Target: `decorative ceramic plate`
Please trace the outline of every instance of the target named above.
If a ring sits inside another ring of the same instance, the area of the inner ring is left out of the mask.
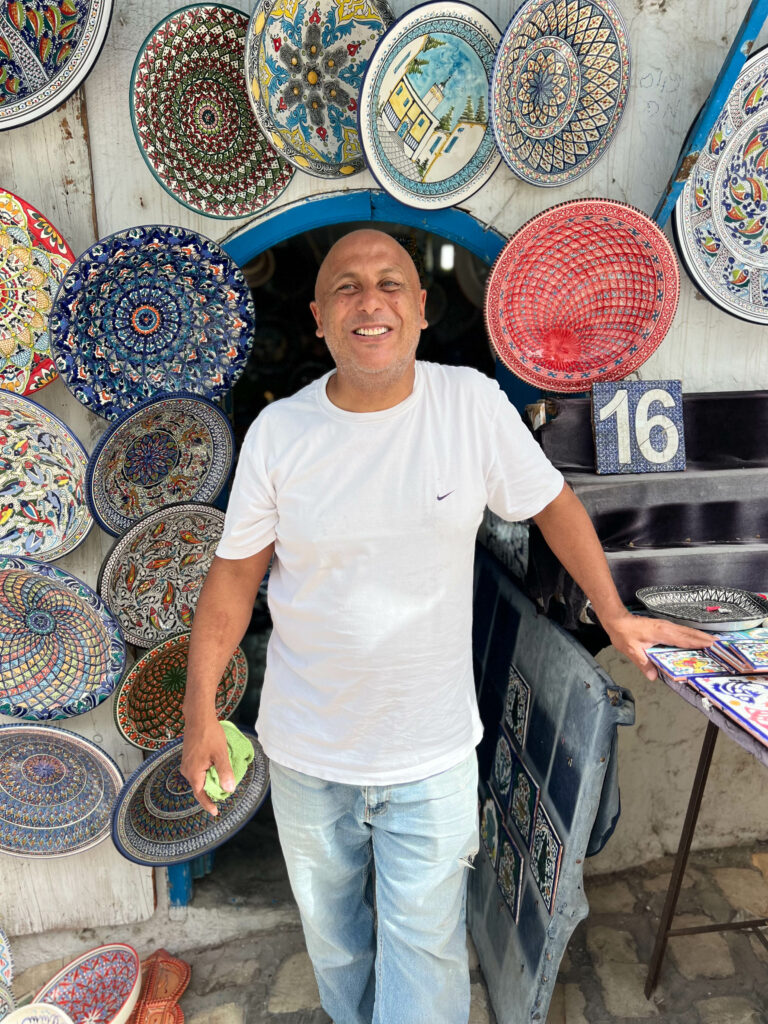
[[[717,632],[750,629],[761,625],[768,615],[768,603],[748,591],[732,588],[689,585],[682,586],[660,585],[642,588],[636,591],[636,597],[652,614],[669,619],[679,624]]]
[[[664,339],[676,311],[679,291],[679,274],[675,256],[667,239],[653,221],[635,208],[613,200],[593,199],[565,202],[542,212],[519,229],[502,250],[491,271],[486,291],[485,316],[488,335],[500,359],[519,378],[557,393],[586,391],[594,381],[619,380],[643,364]]]
[[[203,810],[192,794],[189,784],[180,772],[183,738],[179,737],[149,756],[127,781],[118,798],[113,815],[112,838],[119,851],[130,860],[147,866],[160,866],[183,862],[212,851],[238,831],[260,808],[268,792],[269,782],[268,761],[254,733],[241,730],[253,744],[254,758],[234,792],[218,805],[219,814],[215,817]]]
[[[0,930],[0,983],[4,984],[10,987],[13,979],[13,959],[9,941],[7,936],[1,927]]]
[[[501,32],[485,14],[468,4],[440,0],[415,7],[398,20],[379,42],[366,71],[360,98],[360,133],[364,153],[372,173],[387,192],[405,204],[429,210],[458,204],[478,190],[490,177],[500,160],[487,115],[489,83]]]
[[[23,558],[0,555],[0,714],[41,721],[69,718],[91,710],[111,695],[123,672],[126,656],[125,645],[119,624],[96,593],[77,577],[47,564]]]
[[[48,326],[48,316],[60,284],[75,258],[73,252],[55,228],[33,206],[0,187],[0,355],[0,388],[22,394],[28,394],[41,388],[56,378],[57,372],[51,353]],[[2,66],[3,12],[0,8],[0,79]],[[2,116],[2,84],[0,84],[0,127]]]
[[[107,34],[112,8],[112,0],[30,0],[24,4],[19,0],[10,0],[3,8],[0,17],[0,130],[20,126],[43,116],[56,108],[81,85],[95,64]]]
[[[65,277],[51,312],[51,341],[59,372],[76,398],[98,415],[114,420],[141,401],[162,393],[186,391],[212,398],[228,392],[245,367],[254,330],[254,308],[250,291],[238,267],[218,244],[193,231],[176,226],[150,225],[131,228],[100,240],[79,257]]]
[[[21,723],[0,726],[0,853],[35,859],[59,857],[81,852],[98,844],[108,835],[112,807],[123,783],[122,773],[110,757],[94,743],[81,736],[51,725]]]
[[[234,459],[234,436],[228,419],[218,406],[200,397],[184,393],[147,400],[128,412],[104,434],[90,457],[86,479],[86,494],[90,508],[102,528],[118,537],[142,517],[171,503],[183,501],[212,502],[229,479]]]
[[[628,37],[621,15],[611,0],[528,0],[514,15],[505,32],[496,58],[491,87],[490,110],[491,124],[500,152],[511,169],[521,178],[536,185],[555,186],[569,182],[587,172],[602,155],[616,133],[626,102],[630,77],[630,59]]]
[[[88,456],[82,444],[62,421],[32,400],[6,391],[0,391],[0,554],[19,555],[54,560],[71,553],[85,538],[94,523],[85,498],[84,487]]]
[[[13,1011],[7,1016],[0,1015],[3,1024],[74,1024],[71,1017],[61,1009],[51,1004],[38,1002],[28,1004]]]
[[[102,565],[98,583],[99,592],[121,623],[127,641],[141,648],[150,648],[178,633],[189,630],[200,591],[211,563],[223,529],[225,514],[214,506],[183,502],[149,514],[133,526],[114,546]]]
[[[246,46],[245,75],[251,104],[264,133],[288,160],[302,170],[319,177],[345,177],[365,169],[359,138],[357,120],[358,101],[363,75],[377,41],[393,18],[385,0],[258,0],[251,16]]]
[[[132,668],[122,681],[116,693],[114,709],[116,723],[123,736],[132,744],[146,750],[156,750],[183,732],[184,726],[182,707],[186,684],[186,676],[190,633],[185,633],[172,637],[150,650]],[[237,707],[245,691],[248,677],[248,665],[244,652],[238,647],[230,659],[216,692],[216,713],[219,720],[228,719]]]
[[[696,287],[708,298],[728,313],[756,323],[768,324],[768,221],[765,210],[768,199],[768,50],[763,49],[747,61],[732,90],[722,112],[703,147],[674,209],[673,226],[677,246],[684,264]]]
[[[0,980],[0,1020],[6,1019],[8,1014],[15,1010],[16,1005],[11,989]]]
[[[157,181],[182,204],[206,215],[222,218],[241,217],[262,210],[282,193],[292,178],[293,168],[281,159],[263,136],[249,104],[243,70],[248,16],[231,7],[217,4],[195,4],[175,11],[155,27],[140,49],[133,68],[130,95],[133,130],[142,155]]]
[[[141,982],[139,955],[131,946],[119,943],[111,943],[91,950],[78,957],[65,967],[36,994],[35,1001],[52,1003],[64,1010],[76,1024],[125,1024],[138,999]]]

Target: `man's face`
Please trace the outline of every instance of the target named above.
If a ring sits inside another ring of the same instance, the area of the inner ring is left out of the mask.
[[[314,302],[309,304],[317,324],[316,334],[324,339],[336,364],[338,373],[356,386],[371,387],[397,380],[412,366],[421,330],[428,325],[424,317],[426,292],[421,289],[414,264],[405,250],[389,236],[375,230],[361,230],[347,235],[333,246],[318,273]]]

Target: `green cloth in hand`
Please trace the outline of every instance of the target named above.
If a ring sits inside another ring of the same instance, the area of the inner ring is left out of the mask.
[[[234,724],[228,721],[221,721],[221,725],[225,732],[229,757],[231,764],[236,786],[240,783],[254,757],[253,745],[249,739],[240,732]],[[216,767],[212,766],[207,770],[204,787],[206,793],[215,803],[225,800],[232,794],[222,788]]]

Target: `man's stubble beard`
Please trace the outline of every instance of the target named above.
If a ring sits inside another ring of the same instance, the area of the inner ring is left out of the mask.
[[[373,368],[368,369],[359,365],[352,360],[338,359],[329,345],[329,350],[335,362],[337,371],[343,375],[346,381],[357,389],[371,393],[385,390],[400,380],[414,363],[420,337],[415,342],[410,351],[394,362],[378,369]]]

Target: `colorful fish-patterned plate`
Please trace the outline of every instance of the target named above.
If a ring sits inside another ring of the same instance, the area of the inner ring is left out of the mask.
[[[75,256],[58,231],[30,204],[0,187],[0,361],[0,388],[20,394],[27,394],[40,389],[55,379],[58,374],[51,354],[49,330],[49,314],[59,287]],[[2,84],[0,84],[0,119],[2,115]],[[0,80],[2,76],[2,50],[0,46]],[[3,27],[0,21],[0,44],[2,40]]]
[[[38,859],[61,857],[82,852],[100,843],[109,833],[110,813],[123,782],[122,774],[110,757],[92,741],[56,726],[25,723],[0,725],[0,853],[23,858]]]
[[[219,814],[215,817],[204,811],[193,795],[189,784],[180,772],[183,737],[176,738],[149,756],[127,781],[117,800],[113,814],[112,837],[117,849],[130,861],[149,866],[160,866],[184,862],[214,850],[243,827],[262,805],[269,789],[269,772],[268,761],[254,733],[247,730],[240,730],[253,744],[254,757],[234,792],[218,805]]]
[[[62,421],[33,400],[0,389],[0,554],[26,556],[42,560],[54,560],[69,554],[84,540],[94,523],[85,498],[85,482],[88,457],[84,446]]]
[[[0,556],[0,650],[5,656],[0,659],[0,713],[13,717],[43,721],[70,718],[92,710],[111,695],[123,672],[126,658],[125,643],[119,623],[96,593],[77,577],[50,565],[19,557]]]
[[[213,502],[229,479],[234,459],[234,436],[228,419],[217,405],[198,396],[181,393],[176,395],[164,395],[141,403],[110,427],[100,440],[89,459],[86,477],[86,496],[92,512],[101,527],[118,537],[145,515],[176,502],[187,501]]]
[[[468,4],[439,0],[414,7],[395,23],[381,39],[367,67],[360,96],[360,135],[367,164],[383,188],[399,201],[418,208],[433,209],[459,204],[484,185],[500,162],[487,111],[489,84],[501,33],[487,15]]]
[[[185,633],[170,638],[149,651],[131,668],[117,689],[114,706],[115,720],[119,730],[130,743],[145,750],[156,750],[183,732],[184,726],[182,707],[186,684],[186,674],[190,633]],[[248,665],[244,652],[238,647],[232,656],[217,689],[215,701],[217,718],[221,720],[229,718],[237,707],[245,691],[248,675]]]
[[[140,962],[136,949],[123,943],[111,943],[91,950],[78,957],[56,974],[35,996],[35,1002],[51,1003],[65,1011],[76,1024],[125,1024],[138,1000],[141,985]]]
[[[121,624],[127,641],[141,648],[152,648],[158,643],[190,628],[199,594],[223,529],[224,513],[211,505],[182,502],[151,513],[140,520],[116,543],[102,565],[98,583],[99,592]]]
[[[5,1017],[0,1016],[3,1024],[75,1024],[71,1017],[60,1008],[51,1004],[40,1002],[34,1002],[18,1008]]]

